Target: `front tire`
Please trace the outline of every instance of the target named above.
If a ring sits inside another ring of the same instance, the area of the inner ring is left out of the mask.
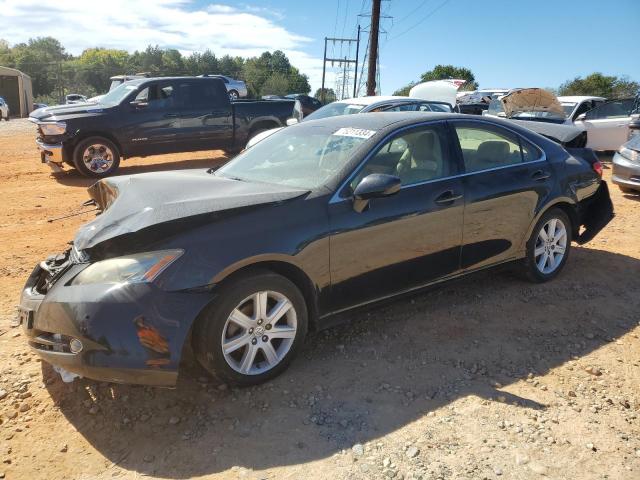
[[[285,370],[300,348],[306,335],[308,322],[307,310],[304,298],[298,288],[286,278],[271,272],[263,271],[241,276],[222,286],[213,303],[202,315],[194,329],[194,348],[196,357],[203,367],[222,381],[243,386],[256,385],[275,377]]]
[[[74,150],[73,157],[73,163],[75,167],[83,176],[97,178],[103,178],[113,174],[118,169],[120,161],[120,154],[116,145],[108,139],[101,137],[89,137],[78,144]]]
[[[572,236],[572,228],[571,221],[567,214],[560,209],[551,209],[543,215],[534,228],[526,246],[526,256],[522,263],[522,272],[527,279],[536,283],[543,283],[556,277],[564,267],[568,258],[571,246]]]

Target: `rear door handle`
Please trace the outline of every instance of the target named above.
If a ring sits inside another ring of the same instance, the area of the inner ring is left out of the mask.
[[[457,194],[452,190],[447,190],[441,194],[435,199],[435,203],[441,205],[448,204],[462,198],[464,196],[461,194]]]
[[[542,181],[547,179],[550,178],[551,174],[549,172],[541,170],[538,170],[531,175],[531,178],[536,181]]]
[[[166,118],[178,118],[178,114],[168,113],[167,113],[163,116]]]

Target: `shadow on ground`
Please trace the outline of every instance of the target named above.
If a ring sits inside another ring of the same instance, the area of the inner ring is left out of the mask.
[[[625,334],[637,323],[639,281],[640,261],[631,257],[585,248],[575,248],[563,274],[554,281],[540,286],[521,282],[507,272],[488,271],[379,308],[351,314],[351,323],[311,335],[300,356],[285,374],[261,387],[230,390],[208,382],[194,366],[183,376],[176,391],[78,381],[71,385],[63,384],[49,367],[44,367],[45,378],[50,378],[49,392],[73,426],[114,465],[153,476],[187,478],[223,471],[235,465],[253,469],[305,463],[330,456],[341,449],[384,436],[461,397],[474,396],[505,401],[524,409],[546,409],[534,398],[524,398],[497,391],[526,378],[529,373],[543,374],[573,358],[582,357]],[[93,405],[100,407],[96,415],[89,412]]]
[[[202,169],[214,167],[218,167],[228,161],[229,157],[222,155],[215,155],[158,163],[147,163],[139,165],[128,165],[126,160],[120,163],[120,167],[114,176],[127,175],[159,171],[190,169]],[[87,187],[94,183],[97,179],[84,177],[76,170],[68,166],[65,171],[50,174],[56,181],[64,185],[76,187]]]

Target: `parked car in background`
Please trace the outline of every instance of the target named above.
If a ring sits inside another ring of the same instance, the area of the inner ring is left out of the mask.
[[[230,99],[232,101],[238,100],[239,98],[243,98],[247,96],[248,92],[246,85],[244,81],[234,79],[230,77],[222,75],[210,74],[205,74],[201,77],[206,77],[217,78],[221,79],[224,83]]]
[[[603,102],[590,111],[580,115],[576,118],[575,125],[582,126],[587,130],[588,138],[588,142],[587,146],[595,150],[608,151],[614,151],[619,149],[621,145],[627,141],[629,133],[629,127],[636,104],[636,98],[627,98],[623,99],[616,99]]]
[[[640,135],[633,135],[631,139],[622,146],[615,154],[613,158],[612,178],[612,182],[617,185],[623,192],[632,193],[640,193]]]
[[[430,285],[510,262],[531,282],[547,282],[558,276],[567,262],[573,242],[587,243],[613,218],[613,208],[599,164],[571,154],[557,144],[512,123],[495,119],[438,113],[406,112],[332,116],[281,130],[217,170],[168,171],[103,179],[89,188],[91,200],[102,213],[78,230],[71,249],[37,264],[24,285],[18,313],[32,351],[60,370],[102,381],[175,386],[183,353],[192,351],[204,368],[225,382],[242,385],[259,384],[283,372],[300,349],[309,330],[329,326],[339,313],[419,290]]]
[[[165,153],[215,149],[239,151],[251,137],[267,129],[283,126],[289,118],[301,119],[299,102],[291,100],[230,102],[223,81],[218,78],[178,77],[135,79],[122,84],[104,96],[98,104],[70,105],[44,108],[32,113],[30,118],[38,127],[37,145],[41,153],[41,160],[56,168],[61,168],[64,163],[73,166],[83,175],[93,177],[108,176],[117,170],[121,159],[133,156],[144,156]]]
[[[489,105],[492,99],[505,94],[510,90],[507,89],[483,89],[470,92],[459,92],[457,95],[457,109],[460,113],[480,115],[489,108]]]
[[[576,120],[577,117],[591,110],[606,101],[605,97],[589,96],[558,96],[558,100],[561,104],[564,110],[568,120],[572,122]]]
[[[336,101],[328,104],[320,108],[308,116],[304,117],[304,121],[321,119],[336,116],[348,115],[371,112],[396,112],[407,111],[438,112],[453,113],[453,107],[449,104],[445,102],[423,100],[401,96],[368,96]],[[277,131],[279,129],[274,129],[262,132],[250,139],[245,148],[250,148]]]
[[[125,82],[138,79],[149,78],[151,74],[145,73],[138,73],[140,74],[128,75],[118,75],[110,77],[110,82],[109,91],[113,90]],[[101,94],[87,99],[88,102],[93,103],[98,103],[102,98],[105,94]]]
[[[33,103],[33,106],[34,110],[41,108],[46,108],[48,105],[44,103]]]
[[[0,120],[4,120],[8,121],[9,119],[9,113],[10,113],[8,104],[7,103],[2,96],[1,98],[0,96]]]
[[[300,102],[303,114],[304,118],[305,117],[322,107],[322,103],[317,99],[308,95],[304,94],[289,94],[284,97],[296,100]]]
[[[83,103],[87,103],[87,97],[83,95],[77,94],[67,94],[65,98],[65,104],[68,105]]]

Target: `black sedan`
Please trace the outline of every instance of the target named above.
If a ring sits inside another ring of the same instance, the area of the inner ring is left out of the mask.
[[[334,314],[497,265],[513,261],[532,282],[546,282],[560,273],[568,258],[572,241],[586,242],[610,221],[613,211],[606,183],[601,180],[601,168],[587,149],[570,152],[548,139],[507,121],[455,114],[379,113],[336,117],[303,123],[279,131],[218,170],[160,172],[103,179],[88,189],[101,214],[80,229],[69,251],[49,258],[35,267],[24,288],[19,311],[31,348],[69,377],[75,374],[100,380],[174,386],[183,352],[189,347],[207,370],[227,381],[243,385],[259,383],[282,372],[301,346],[308,330],[324,327]]]

